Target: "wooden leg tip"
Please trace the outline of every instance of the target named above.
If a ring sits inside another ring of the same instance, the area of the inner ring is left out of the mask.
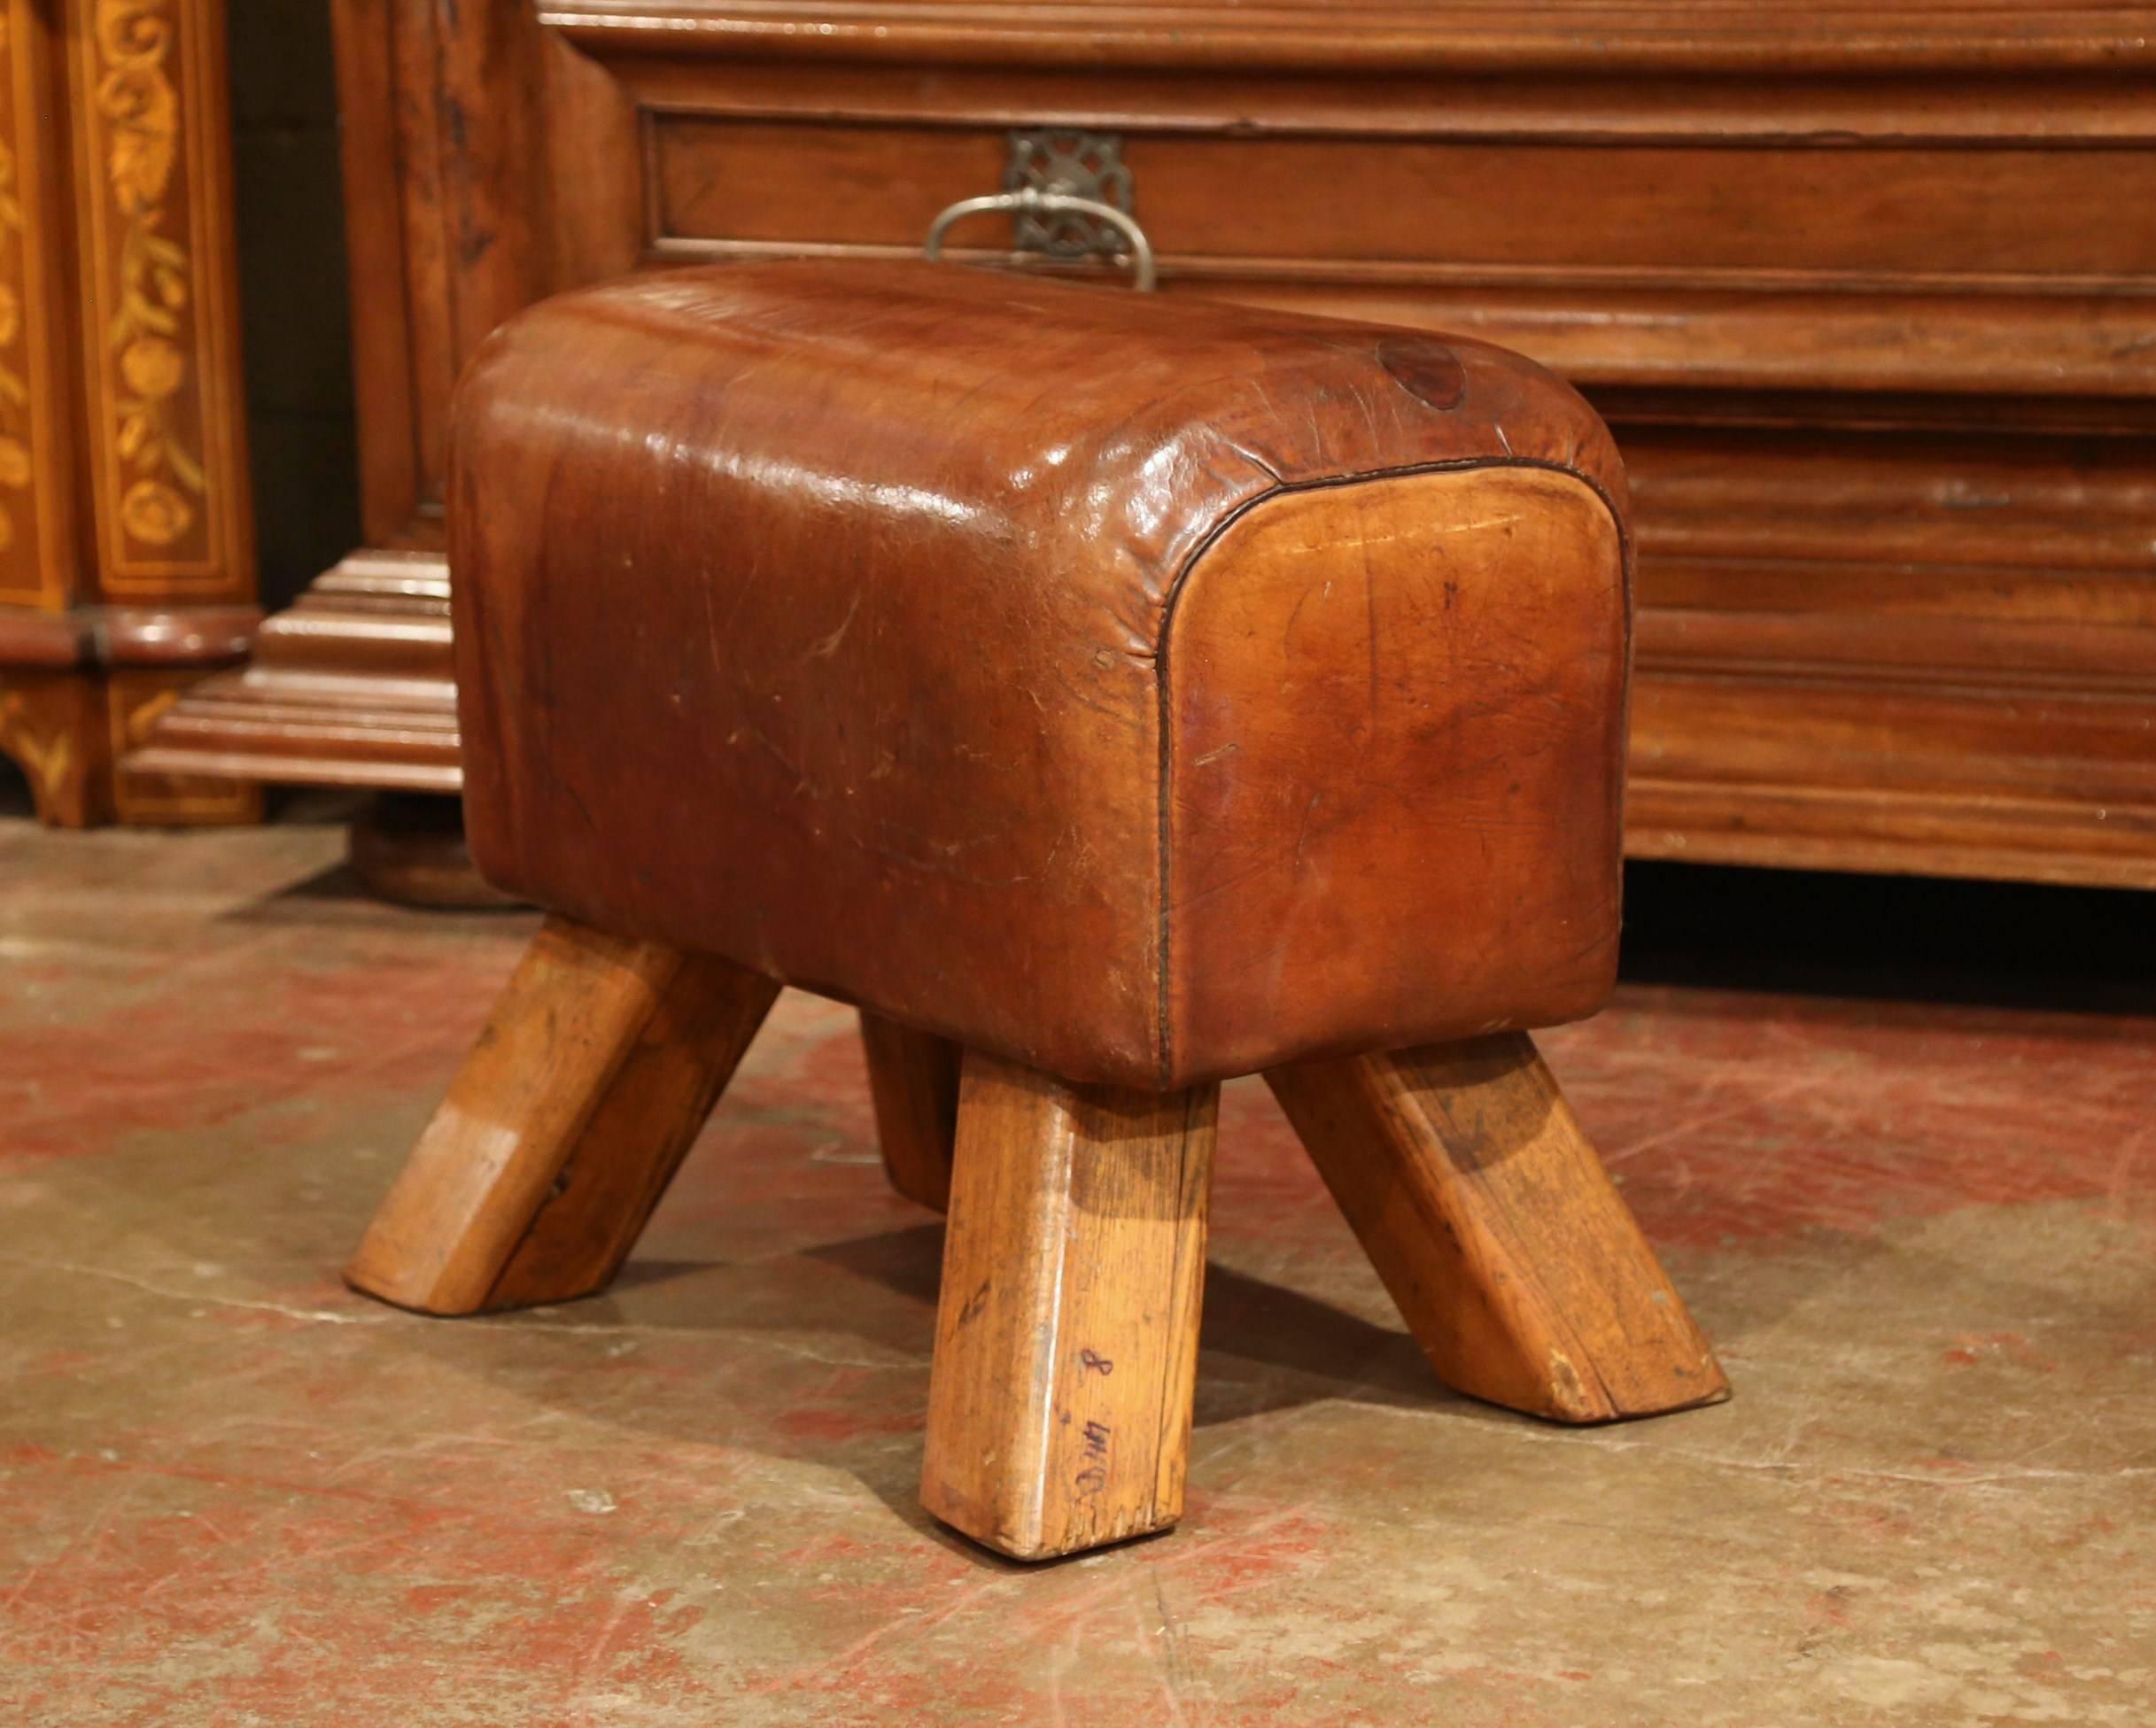
[[[406,1312],[435,1317],[451,1317],[447,1312],[438,1307],[432,1307],[399,1291],[392,1285],[374,1282],[355,1267],[346,1267],[342,1275],[343,1282],[348,1289],[356,1294]]]
[[[1706,1355],[1689,1367],[1668,1361],[1653,1386],[1636,1383],[1618,1388],[1585,1379],[1564,1352],[1552,1349],[1548,1364],[1547,1402],[1530,1413],[1548,1421],[1568,1425],[1588,1426],[1649,1417],[1725,1402],[1731,1395],[1730,1386],[1713,1356]]]
[[[1180,1520],[1182,1507],[1150,1509],[1147,1514],[1080,1527],[1066,1524],[1053,1531],[1020,1508],[993,1508],[944,1491],[941,1484],[924,1479],[920,1497],[924,1507],[944,1526],[969,1542],[1015,1561],[1035,1565],[1170,1532]]]
[[[966,1540],[1009,1560],[1027,1565],[1043,1565],[1169,1533],[1175,1527],[1172,1522],[1128,1531],[1092,1537],[1082,1542],[1061,1546],[980,1535],[944,1520],[939,1520]]]
[[[571,1300],[603,1290],[619,1269],[778,992],[776,982],[720,960],[612,937],[557,917],[541,927],[380,1210],[345,1275],[352,1289],[417,1313],[455,1316]]]
[[[453,1318],[482,1311],[480,1300],[458,1301],[453,1295],[413,1282],[409,1277],[399,1275],[406,1269],[392,1263],[386,1267],[372,1259],[364,1251],[342,1270],[342,1280],[352,1291],[407,1312],[429,1317]]]

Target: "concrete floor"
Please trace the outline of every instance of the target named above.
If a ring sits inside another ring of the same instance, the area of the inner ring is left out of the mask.
[[[883,1187],[849,1015],[787,996],[618,1289],[588,1303],[498,1321],[430,1322],[350,1296],[336,1272],[512,963],[529,918],[418,916],[368,903],[336,869],[339,831],[321,823],[191,836],[45,834],[14,818],[0,831],[0,1724],[19,1725],[1012,1724],[1887,1724],[2156,1721],[2156,1019],[1645,984],[1546,1048],[1736,1383],[1727,1406],[1602,1431],[1568,1432],[1462,1401],[1434,1383],[1266,1095],[1238,1084],[1225,1104],[1188,1516],[1174,1535],[1044,1569],[1003,1564],[942,1532],[913,1503],[941,1229]]]

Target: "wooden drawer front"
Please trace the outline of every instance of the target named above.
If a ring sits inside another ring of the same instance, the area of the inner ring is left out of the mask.
[[[1165,286],[1268,304],[1461,330],[1521,349],[1587,386],[1982,394],[2107,403],[2087,428],[2119,431],[2156,391],[2156,223],[2121,220],[2122,212],[2156,206],[2156,148],[2037,148],[2025,142],[1841,146],[1690,142],[1628,143],[1234,132],[1216,120],[1136,126],[1107,118],[1133,176],[1136,212],[1161,260]],[[648,106],[643,112],[644,257],[657,263],[801,249],[911,255],[939,210],[1001,186],[1012,113],[968,121],[898,115],[841,119]],[[953,251],[993,256],[1008,244],[1008,223],[983,216],[953,232]]]
[[[1163,254],[1198,258],[1439,264],[1529,271],[1594,269],[1631,273],[1795,271],[1935,278],[1943,275],[2135,278],[2156,275],[2156,223],[2120,219],[2125,211],[2156,206],[2156,152],[2132,149],[1692,147],[1307,137],[1237,137],[1123,130],[1140,217]],[[718,240],[912,246],[944,204],[998,188],[1007,145],[1003,128],[716,119],[660,113],[650,120],[655,243]]]

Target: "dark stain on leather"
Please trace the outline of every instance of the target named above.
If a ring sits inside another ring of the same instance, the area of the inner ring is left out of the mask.
[[[1465,393],[1465,371],[1454,353],[1443,343],[1425,337],[1386,337],[1377,344],[1377,358],[1389,375],[1406,391],[1434,409],[1449,410],[1458,407]]]

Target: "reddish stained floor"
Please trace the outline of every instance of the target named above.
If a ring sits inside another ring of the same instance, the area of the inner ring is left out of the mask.
[[[1459,1400],[1434,1383],[1262,1089],[1238,1084],[1225,1100],[1189,1513],[1175,1535],[1046,1569],[1007,1566],[942,1533],[913,1504],[941,1226],[882,1186],[849,1018],[828,1004],[787,996],[617,1289],[562,1309],[477,1322],[424,1321],[353,1298],[335,1273],[512,961],[530,919],[405,914],[361,900],[333,868],[339,835],[304,822],[228,834],[58,836],[0,821],[0,1724],[107,1724],[1009,1723],[1706,1724],[2156,1722],[2156,1023],[2143,1011],[2009,1009],[1639,982],[1595,1023],[1548,1035],[1550,1058],[1728,1367],[1738,1395],[1723,1407],[1597,1432],[1563,1431]]]

